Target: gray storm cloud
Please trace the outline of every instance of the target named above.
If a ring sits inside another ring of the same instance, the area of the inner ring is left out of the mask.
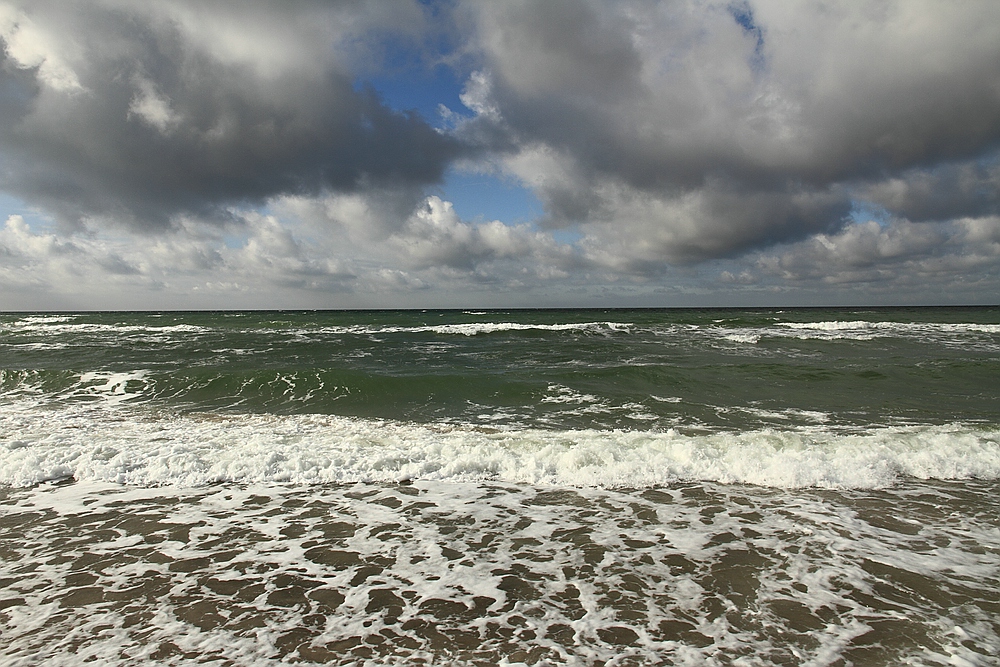
[[[372,92],[358,89],[338,47],[366,39],[369,31],[392,31],[395,21],[421,17],[420,10],[400,2],[388,16],[373,15],[354,3],[192,3],[157,0],[149,2],[37,2],[0,5],[0,92],[0,144],[2,189],[44,206],[66,222],[85,217],[108,217],[142,226],[162,226],[177,213],[212,214],[231,204],[256,204],[278,194],[317,194],[326,190],[347,191],[374,184],[424,185],[438,181],[447,163],[462,151],[457,141],[434,130],[418,117],[394,113]]]
[[[764,0],[709,2],[519,0],[501,3],[469,3],[463,6],[482,54],[479,76],[467,91],[468,103],[481,113],[464,131],[506,153],[505,167],[536,187],[553,226],[591,223],[595,235],[629,234],[639,255],[656,246],[664,259],[684,261],[735,255],[752,248],[837,230],[855,203],[863,200],[916,220],[998,212],[996,159],[1000,141],[1000,4],[993,2],[946,3],[926,1],[811,3]]]

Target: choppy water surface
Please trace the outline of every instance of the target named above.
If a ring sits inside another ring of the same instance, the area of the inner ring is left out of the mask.
[[[1000,308],[973,309],[10,314],[0,317],[0,664],[362,664],[995,665],[1000,651]]]

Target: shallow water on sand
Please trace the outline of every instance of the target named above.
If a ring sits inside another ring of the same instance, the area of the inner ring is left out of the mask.
[[[991,665],[1000,647],[1000,483],[911,481],[886,490],[787,490],[693,482],[633,490],[419,481],[400,485],[365,484],[300,486],[227,484],[184,490],[76,482],[0,492],[0,640],[6,665],[64,664],[193,664],[244,665],[303,664],[836,665]]]

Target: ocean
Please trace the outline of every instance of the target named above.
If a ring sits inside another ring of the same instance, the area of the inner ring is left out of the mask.
[[[998,665],[1000,652],[1000,307],[962,308],[220,312],[0,314],[0,664],[6,665],[737,665]]]

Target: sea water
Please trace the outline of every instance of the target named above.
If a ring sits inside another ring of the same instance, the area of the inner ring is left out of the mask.
[[[438,665],[997,665],[1000,642],[1000,308],[922,308],[914,309],[421,311],[0,314],[0,660],[1,664]]]

